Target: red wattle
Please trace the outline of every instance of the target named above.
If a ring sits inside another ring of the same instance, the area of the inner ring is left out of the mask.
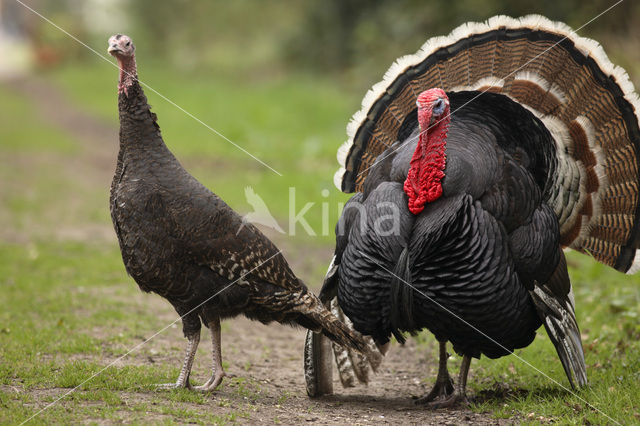
[[[408,174],[404,184],[404,190],[408,197],[408,208],[412,213],[417,215],[423,210],[426,203],[436,201],[442,194],[442,188],[441,179],[444,178],[444,170],[446,163],[446,137],[448,129],[448,122],[442,121],[433,131],[421,132],[418,143],[411,160]]]

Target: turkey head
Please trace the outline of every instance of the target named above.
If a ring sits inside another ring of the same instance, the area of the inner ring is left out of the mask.
[[[449,99],[444,91],[438,88],[434,88],[423,92],[419,95],[416,104],[418,108],[418,118],[420,129],[419,140],[414,153],[410,162],[410,168],[404,184],[404,190],[409,198],[408,205],[410,211],[414,214],[419,214],[424,208],[425,203],[437,200],[442,194],[441,180],[444,176],[444,170],[446,163],[446,140],[450,119]]]
[[[123,93],[128,96],[128,88],[132,86],[135,80],[137,80],[137,72],[135,60],[135,47],[130,37],[121,34],[117,34],[109,38],[108,43],[108,53],[115,57],[118,61],[120,69],[120,73],[118,89],[118,94]]]

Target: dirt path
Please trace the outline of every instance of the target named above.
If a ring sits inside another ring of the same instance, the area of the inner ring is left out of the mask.
[[[302,367],[302,349],[305,331],[277,325],[266,326],[240,317],[223,324],[223,357],[229,364],[228,373],[247,380],[244,387],[232,379],[211,397],[211,406],[184,403],[185,408],[222,414],[243,413],[236,421],[250,423],[257,422],[295,424],[305,421],[317,424],[353,424],[378,423],[411,424],[495,424],[512,422],[492,419],[489,414],[478,414],[465,409],[432,412],[413,405],[411,397],[425,394],[435,377],[437,362],[431,355],[419,352],[411,340],[404,348],[394,344],[381,368],[368,387],[343,389],[334,374],[335,395],[312,400],[306,396]],[[58,158],[65,167],[82,177],[83,184],[96,188],[108,188],[115,162],[117,146],[117,128],[80,110],[65,98],[61,92],[41,80],[26,78],[8,83],[10,89],[30,99],[36,106],[34,113],[47,123],[59,127],[83,143],[80,155],[70,159]],[[177,366],[181,361],[184,341],[178,328],[168,330],[153,340],[139,353],[123,361],[124,364],[170,363]],[[303,276],[309,267],[308,258],[330,259],[331,249],[304,247],[278,236],[276,243],[282,247],[294,269]],[[137,293],[131,302],[146,305],[158,312],[159,326],[175,320],[175,313],[167,303],[156,296]],[[57,237],[81,238],[84,225],[91,238],[99,237],[116,244],[111,227],[76,223],[76,231],[69,229]],[[204,350],[200,351],[194,366],[193,381],[201,384],[207,377],[209,366],[209,341],[205,330],[202,337]],[[137,401],[148,400],[156,396],[144,393],[124,393],[123,398]],[[67,389],[49,389],[45,393],[61,396]],[[425,376],[430,378],[428,384],[421,381]],[[168,416],[165,420],[180,421]],[[107,364],[109,360],[95,360]]]

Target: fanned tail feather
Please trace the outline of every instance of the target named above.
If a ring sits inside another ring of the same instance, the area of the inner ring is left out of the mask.
[[[361,383],[367,384],[369,381],[369,366],[373,372],[377,371],[382,361],[382,355],[375,344],[372,338],[368,336],[363,336],[368,348],[369,354],[375,354],[375,356],[364,357],[363,355],[336,344],[332,345],[339,375],[343,387],[350,387],[355,386],[356,380]],[[350,329],[354,328],[352,323],[339,306],[337,298],[334,298],[331,302],[331,311],[336,317],[347,325]]]
[[[533,299],[541,315],[547,333],[555,347],[569,381],[573,388],[587,385],[586,364],[579,330],[572,303],[562,303],[557,299],[546,293],[543,288],[536,286],[531,293]]]
[[[329,340],[321,334],[308,330],[307,331],[305,342],[303,359],[304,363],[303,367],[305,376],[306,390],[309,397],[316,397],[333,393],[333,382],[332,355],[331,344]]]
[[[435,87],[451,92],[465,91],[494,92],[514,100],[540,120],[551,134],[555,143],[556,165],[548,170],[548,179],[545,185],[545,200],[554,210],[560,222],[562,245],[592,255],[597,260],[622,272],[633,273],[640,270],[640,143],[640,101],[626,72],[611,63],[601,46],[593,40],[579,36],[567,26],[538,15],[531,15],[516,19],[498,15],[482,23],[467,23],[455,29],[449,36],[429,39],[416,54],[400,57],[386,72],[382,81],[374,85],[363,100],[361,110],[354,114],[347,128],[348,139],[338,151],[339,169],[334,178],[336,185],[345,192],[361,191],[369,170],[381,153],[400,139],[410,120],[415,128],[415,101],[422,91]],[[452,110],[452,120],[456,119],[456,111]]]
[[[382,361],[382,355],[375,345],[370,337],[360,336],[353,328],[352,324],[339,307],[335,298],[331,302],[330,323],[329,329],[323,327],[322,334],[309,330],[306,336],[304,352],[304,368],[307,393],[310,397],[315,397],[333,393],[332,376],[332,353],[335,358],[341,382],[344,387],[352,387],[356,385],[356,379],[361,383],[369,383],[369,365],[375,373]],[[353,339],[341,337],[342,343],[331,336],[342,335],[339,330],[345,328],[348,336],[354,335]],[[343,343],[351,340],[362,341],[363,346]],[[335,342],[331,345],[326,336]],[[321,318],[327,318],[325,314],[321,314]]]

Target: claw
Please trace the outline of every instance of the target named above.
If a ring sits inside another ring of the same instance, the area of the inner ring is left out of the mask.
[[[441,342],[440,346],[441,360],[439,373],[434,387],[431,392],[423,397],[416,400],[416,404],[424,404],[427,408],[432,409],[448,408],[460,406],[468,407],[469,403],[466,394],[466,383],[471,360],[470,356],[464,355],[460,369],[459,378],[457,385],[453,387],[453,383],[446,369],[446,358],[448,358],[446,351],[446,343]]]
[[[447,376],[437,381],[429,393],[415,400],[415,405],[428,404],[434,402],[443,402],[453,395],[455,392],[453,381],[447,374]]]
[[[222,373],[212,375],[212,377],[204,384],[200,386],[195,386],[193,389],[200,392],[206,393],[214,391],[221,383],[223,379],[226,375],[223,371]]]
[[[426,407],[433,410],[438,409],[444,408],[461,407],[467,407],[469,404],[466,394],[461,393],[456,390],[450,395],[444,399],[440,399],[430,402],[425,403]]]

